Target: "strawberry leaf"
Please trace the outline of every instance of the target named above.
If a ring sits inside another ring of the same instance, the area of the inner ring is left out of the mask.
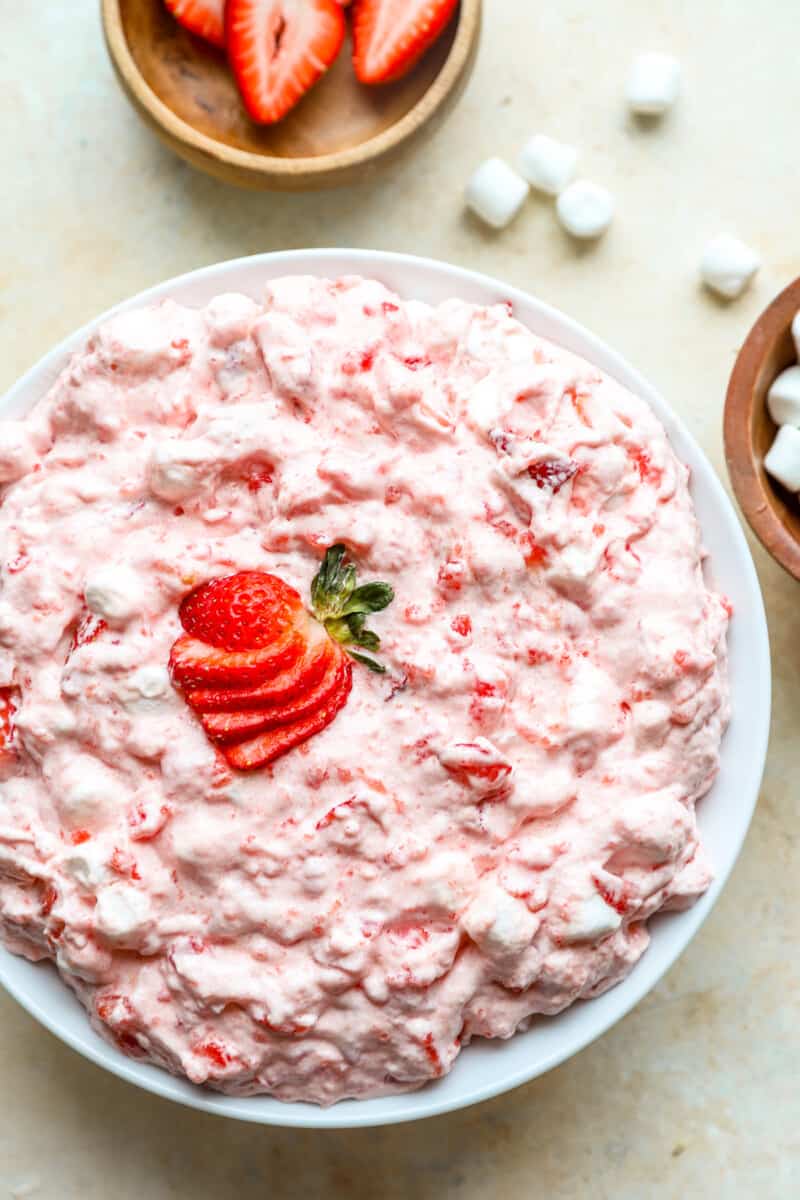
[[[320,568],[311,585],[312,613],[325,627],[330,636],[345,647],[356,645],[376,652],[380,647],[380,637],[365,627],[367,614],[384,610],[394,599],[394,591],[389,584],[377,580],[358,586],[356,567],[346,559],[346,547],[338,542],[327,550]],[[377,673],[385,673],[385,667],[364,655],[348,649],[350,656]]]
[[[352,650],[348,651],[351,658],[361,663],[374,673],[382,674],[386,673],[386,667],[382,664],[374,660],[367,656]]]
[[[394,592],[390,585],[386,583],[376,581],[355,588],[346,602],[342,611],[342,615],[353,613],[368,613],[382,611],[394,600]]]

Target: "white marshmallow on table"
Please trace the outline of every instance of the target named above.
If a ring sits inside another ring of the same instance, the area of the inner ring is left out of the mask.
[[[776,379],[768,391],[767,404],[769,412],[776,426],[790,425],[800,429],[800,366],[794,365],[783,371]]]
[[[800,430],[789,425],[785,425],[780,428],[771,448],[764,459],[765,470],[788,490],[794,492],[800,491]]]
[[[563,227],[576,238],[587,239],[599,237],[608,227],[613,217],[615,209],[614,198],[608,190],[587,180],[577,180],[566,187],[560,194],[556,202],[556,209],[558,218]]]
[[[672,56],[664,53],[652,52],[638,55],[631,65],[626,88],[626,97],[628,106],[632,112],[642,115],[662,115],[672,107],[678,95],[681,73],[679,61]]]
[[[546,135],[536,134],[527,141],[519,156],[519,165],[521,173],[533,187],[555,197],[570,183],[574,176],[578,158],[578,151],[572,146],[558,141]]]
[[[468,207],[485,222],[496,229],[507,225],[517,214],[529,193],[529,184],[513,168],[500,158],[492,157],[483,162],[473,173],[466,187],[465,197]]]
[[[755,251],[739,239],[727,233],[723,233],[716,236],[707,243],[700,260],[700,274],[703,281],[709,288],[726,298],[731,299],[738,297],[745,289],[760,267],[761,259]]]

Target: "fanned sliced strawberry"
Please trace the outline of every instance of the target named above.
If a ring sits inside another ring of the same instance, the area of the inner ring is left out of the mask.
[[[345,37],[345,21],[341,5],[335,0],[228,0],[225,9],[225,31],[229,57],[243,101],[251,118],[256,122],[270,124],[279,120],[299,101],[337,57]]]
[[[260,571],[242,571],[233,575],[213,579],[194,590],[181,603],[179,616],[186,633],[195,638],[227,651],[248,651],[272,645],[293,625],[304,611],[300,594],[276,576]]]
[[[356,75],[362,83],[371,84],[391,82],[405,75],[422,55],[436,40],[444,30],[457,6],[458,0],[356,0],[353,9],[353,58]]]
[[[315,622],[309,622],[307,643],[304,651],[292,665],[264,682],[252,687],[188,689],[186,699],[190,706],[200,712],[209,713],[256,709],[287,704],[296,697],[316,687],[336,653],[336,647],[322,626]]]
[[[251,739],[232,746],[223,747],[222,752],[231,766],[241,770],[250,770],[266,765],[322,730],[331,722],[346,702],[352,685],[352,667],[349,660],[345,660],[343,676],[335,692],[312,714],[291,724],[272,729]]]
[[[283,726],[292,725],[320,710],[340,688],[347,668],[344,652],[330,644],[333,651],[327,658],[328,668],[316,686],[286,703],[262,709],[246,710],[230,712],[206,713],[201,716],[203,728],[211,739],[220,743],[239,742],[261,732]]]
[[[352,686],[352,658],[379,675],[386,667],[361,650],[379,651],[380,637],[365,625],[369,615],[383,610],[393,601],[393,588],[378,580],[358,585],[356,566],[348,560],[344,543],[329,547],[311,586],[312,613],[306,611],[297,592],[271,573],[249,570],[208,581],[186,597],[180,606],[180,618],[186,632],[173,645],[169,659],[172,676],[197,714],[209,739],[220,744],[229,765],[245,771],[267,764],[328,726],[345,703]]]
[[[180,637],[172,647],[169,664],[173,680],[182,687],[197,687],[242,685],[250,688],[278,674],[297,660],[303,652],[305,643],[302,633],[291,626],[274,644],[255,650],[236,652],[226,651],[187,635]]]
[[[225,48],[225,37],[224,22],[225,0],[165,0],[166,7],[186,29],[221,48]]]

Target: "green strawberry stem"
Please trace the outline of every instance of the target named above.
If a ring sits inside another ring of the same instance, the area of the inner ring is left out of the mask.
[[[312,613],[325,627],[330,636],[345,647],[352,658],[376,673],[385,673],[385,666],[368,656],[349,648],[354,645],[374,652],[380,650],[380,639],[375,632],[366,628],[367,615],[384,609],[394,600],[394,590],[385,582],[375,581],[358,586],[356,567],[346,559],[346,548],[342,543],[328,547],[320,568],[311,585]]]

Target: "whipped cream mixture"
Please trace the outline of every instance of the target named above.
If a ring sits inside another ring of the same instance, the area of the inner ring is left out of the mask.
[[[7,947],[34,960],[50,958],[86,1007],[94,1027],[129,1053],[226,1092],[328,1103],[413,1089],[446,1072],[473,1036],[508,1038],[535,1014],[554,1014],[619,982],[648,947],[647,917],[692,903],[711,879],[695,823],[695,804],[713,782],[729,707],[724,654],[729,605],[703,583],[701,539],[681,466],[649,406],[595,369],[525,330],[505,307],[405,302],[374,281],[289,278],[269,283],[263,302],[225,294],[197,312],[169,302],[114,317],[88,341],[26,421],[0,423],[0,687],[15,710],[0,783],[0,931]],[[167,668],[182,596],[206,579],[248,568],[274,572],[306,598],[326,548],[343,541],[361,574],[390,582],[397,598],[373,620],[388,673],[378,676],[354,662],[350,699],[330,726],[268,768],[246,774],[229,769],[172,683]]]

